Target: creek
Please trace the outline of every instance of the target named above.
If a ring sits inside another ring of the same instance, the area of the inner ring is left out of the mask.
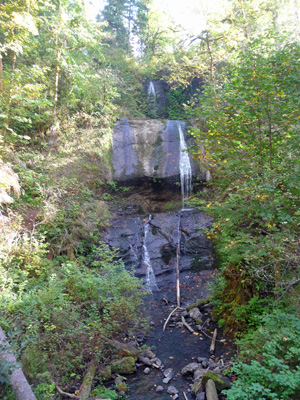
[[[194,186],[205,180],[208,172],[195,164],[187,149],[193,143],[186,131],[186,124],[182,121],[144,120],[133,120],[123,119],[118,121],[113,134],[113,145],[112,160],[114,171],[114,180],[121,186],[126,188],[121,202],[111,208],[111,225],[104,239],[110,247],[119,249],[119,253],[128,269],[134,268],[136,276],[142,279],[149,293],[146,302],[146,308],[151,320],[152,329],[141,338],[139,343],[152,347],[154,352],[162,364],[145,372],[145,365],[141,364],[135,375],[128,378],[128,399],[133,400],[179,399],[186,400],[192,399],[191,389],[192,377],[184,378],[181,373],[182,368],[200,358],[214,368],[219,369],[217,361],[222,360],[223,365],[227,350],[225,339],[218,343],[216,351],[210,359],[210,350],[211,339],[215,326],[210,320],[210,308],[203,310],[203,327],[197,329],[193,320],[186,314],[187,320],[195,328],[192,334],[182,323],[182,317],[180,313],[171,317],[167,327],[163,332],[165,321],[180,299],[180,306],[184,308],[198,299],[208,296],[207,283],[215,273],[212,244],[206,233],[214,218],[195,209],[186,208]],[[164,373],[170,367],[175,374],[169,384],[164,384]],[[154,84],[150,82],[147,92],[155,103],[157,97]],[[177,386],[178,394],[170,396],[167,392],[169,385]],[[156,392],[157,386],[162,386],[163,392]]]

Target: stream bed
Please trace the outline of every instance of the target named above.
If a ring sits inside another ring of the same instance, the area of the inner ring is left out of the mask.
[[[127,383],[129,388],[127,395],[129,400],[156,400],[160,399],[165,400],[173,398],[167,392],[169,385],[175,386],[179,393],[177,399],[182,400],[191,400],[196,398],[191,392],[192,381],[191,377],[183,377],[181,373],[182,368],[200,358],[210,359],[210,347],[212,334],[216,326],[211,322],[208,323],[204,331],[206,335],[199,331],[195,330],[195,334],[190,333],[185,327],[180,327],[170,320],[165,331],[163,331],[164,324],[171,311],[176,307],[176,289],[174,285],[173,287],[161,287],[159,291],[153,292],[147,299],[147,309],[151,318],[152,324],[152,328],[145,337],[145,342],[162,362],[164,367],[163,370],[159,369],[151,368],[149,374],[144,374],[145,365],[139,367],[135,375],[128,377]],[[212,270],[197,273],[189,272],[185,272],[180,275],[182,308],[194,302],[198,298],[205,298],[209,293],[207,284],[216,272]],[[216,363],[220,358],[226,363],[229,359],[231,353],[229,349],[228,342],[224,340],[221,342],[217,342],[216,350],[212,358]],[[170,367],[174,370],[174,378],[167,384],[163,383],[164,376],[163,372]],[[204,321],[210,317],[209,311],[203,313]],[[156,392],[158,385],[164,388],[163,392]],[[220,333],[217,339],[221,339]],[[226,398],[220,395],[220,399]]]

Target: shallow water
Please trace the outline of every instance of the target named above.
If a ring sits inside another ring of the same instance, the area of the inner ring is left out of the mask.
[[[176,327],[171,327],[172,323],[169,322],[167,329],[163,333],[163,326],[166,319],[172,310],[171,305],[174,309],[176,305],[176,290],[174,286],[170,288],[161,288],[160,291],[154,292],[147,298],[147,308],[154,324],[153,329],[147,334],[146,345],[152,348],[157,357],[163,362],[165,368],[173,368],[175,373],[175,378],[167,384],[163,384],[163,372],[152,367],[149,375],[144,375],[145,366],[140,367],[135,375],[128,378],[129,391],[127,394],[129,400],[166,400],[172,398],[167,393],[167,388],[171,385],[176,387],[179,392],[179,400],[184,400],[183,392],[185,392],[189,400],[193,398],[189,391],[192,381],[183,378],[180,372],[183,367],[196,360],[197,357],[204,357],[209,358],[210,354],[209,352],[211,340],[202,334],[196,335],[192,334],[185,328],[180,329]],[[183,307],[194,302],[198,298],[206,297],[209,293],[206,284],[211,278],[215,271],[203,271],[198,273],[182,273],[180,278],[181,286],[181,298]],[[215,356],[217,357],[224,352],[225,348],[223,343],[218,343]],[[210,337],[215,327],[211,322],[207,333]],[[164,392],[160,393],[155,392],[158,385],[164,386]],[[204,315],[204,322],[210,315]],[[167,300],[169,304],[168,306],[163,298]]]

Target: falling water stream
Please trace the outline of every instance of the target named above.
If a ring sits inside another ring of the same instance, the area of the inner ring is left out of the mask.
[[[150,95],[154,96],[154,98],[156,97],[156,93],[154,85],[152,81],[150,81],[148,89],[148,96],[152,96]]]
[[[188,153],[187,150],[187,144],[186,144],[182,127],[180,123],[178,123],[178,127],[180,139],[180,156],[179,161],[180,177],[181,183],[182,203],[182,207],[183,211],[184,209],[185,198],[189,196],[191,192],[192,180],[192,171]]]
[[[152,266],[149,254],[147,247],[147,241],[149,230],[149,224],[151,220],[152,216],[150,214],[144,228],[144,232],[143,253],[143,262],[146,266],[146,279],[145,283],[148,290],[152,293],[153,290],[158,290],[154,272]]]

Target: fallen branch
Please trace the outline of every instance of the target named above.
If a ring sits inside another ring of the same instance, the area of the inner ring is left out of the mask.
[[[183,392],[183,393],[185,400],[188,400],[187,396],[185,392]]]
[[[21,368],[17,362],[11,347],[6,338],[4,333],[0,326],[0,365],[3,375],[5,375],[8,380],[17,399],[18,400],[37,400]]]
[[[171,317],[180,307],[177,306],[169,315],[163,327],[163,331],[165,331],[167,325]]]
[[[192,333],[194,333],[194,329],[186,322],[184,317],[183,316],[181,317],[183,325]]]
[[[212,342],[210,348],[210,353],[213,354],[215,350],[216,339],[217,335],[217,329],[215,329],[213,335]]]
[[[58,394],[62,394],[60,395],[65,396],[71,398],[80,400],[80,397],[76,395],[65,392],[56,384],[55,385],[56,390],[60,393]]]

